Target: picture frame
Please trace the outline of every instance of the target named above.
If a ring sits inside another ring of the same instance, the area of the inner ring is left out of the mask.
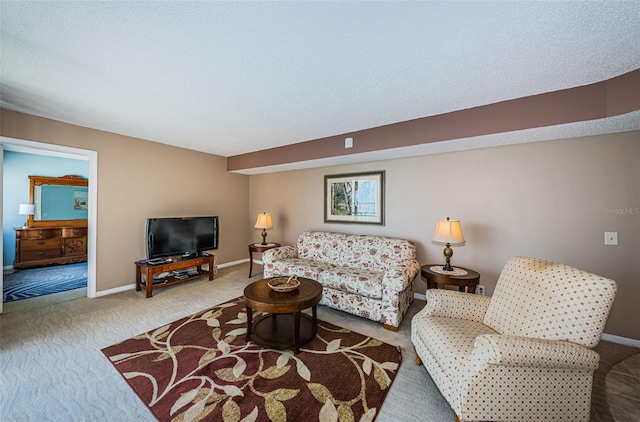
[[[384,193],[385,171],[375,171],[371,172],[352,173],[329,175],[324,175],[324,223],[363,224],[384,225]]]
[[[82,190],[75,190],[74,193],[74,200],[73,209],[76,210],[88,210],[88,191],[89,190],[86,189]]]

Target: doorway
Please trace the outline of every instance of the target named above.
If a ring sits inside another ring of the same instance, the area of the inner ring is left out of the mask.
[[[97,213],[97,151],[86,150],[82,149],[51,144],[42,143],[6,137],[0,137],[0,175],[4,174],[4,166],[2,157],[5,150],[45,155],[51,155],[88,161],[89,166],[88,213],[87,269],[87,285],[86,296],[90,298],[96,297],[96,253]],[[0,210],[0,232],[4,233],[2,209]],[[0,272],[0,289],[3,289],[3,274]],[[2,178],[0,178],[0,194],[5,195],[2,191]],[[0,313],[4,309],[0,300]],[[2,253],[2,247],[0,244],[0,253]]]

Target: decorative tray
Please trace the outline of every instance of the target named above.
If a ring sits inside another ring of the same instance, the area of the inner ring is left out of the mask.
[[[293,275],[289,277],[275,277],[269,280],[268,284],[271,289],[277,292],[289,292],[294,290],[300,285],[300,281],[298,280],[296,275]]]

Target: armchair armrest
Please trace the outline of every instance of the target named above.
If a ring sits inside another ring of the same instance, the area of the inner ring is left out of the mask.
[[[438,289],[427,289],[426,296],[427,303],[423,311],[424,315],[462,319],[478,322],[482,323],[492,297],[450,290]]]
[[[598,353],[584,346],[566,341],[552,340],[546,340],[524,337],[496,334],[485,334],[477,337],[469,360],[471,365],[476,367],[480,366],[495,365],[523,367],[570,369],[594,370],[598,367],[599,357]]]
[[[294,258],[298,256],[298,252],[297,247],[292,245],[287,245],[289,246],[284,246],[267,250],[262,255],[262,261],[265,265],[273,262],[273,261],[290,258]]]
[[[391,268],[384,273],[382,281],[383,287],[383,296],[389,295],[394,296],[398,293],[404,291],[413,281],[419,272],[421,267],[416,259],[402,262],[402,263]]]

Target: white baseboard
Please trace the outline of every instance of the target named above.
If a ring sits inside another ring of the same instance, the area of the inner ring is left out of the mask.
[[[603,333],[601,336],[601,340],[624,345],[640,348],[640,340],[632,339]],[[425,301],[427,296],[424,294],[414,293],[414,298]]]
[[[600,340],[608,341],[614,343],[630,346],[640,348],[640,340],[632,339],[614,335],[603,333]]]
[[[97,291],[96,293],[96,297],[99,297],[117,293],[129,290],[135,289],[135,283],[132,284],[123,286],[103,291]]]
[[[218,268],[223,268],[240,264],[245,263],[250,261],[248,260],[250,259],[246,258],[245,259],[234,261],[218,265]],[[253,261],[256,262],[258,261]]]

